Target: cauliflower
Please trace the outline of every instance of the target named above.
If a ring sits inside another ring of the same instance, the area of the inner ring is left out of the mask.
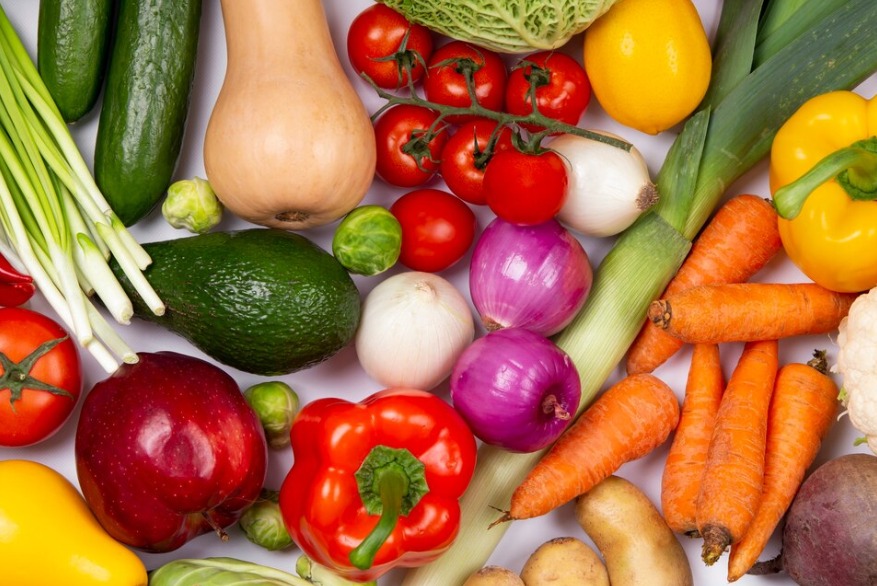
[[[870,449],[877,455],[877,287],[866,294],[860,295],[853,303],[848,313],[839,326],[838,341],[839,349],[837,363],[833,369],[843,377],[843,390],[841,397],[848,411],[851,423],[856,429],[864,434]]]

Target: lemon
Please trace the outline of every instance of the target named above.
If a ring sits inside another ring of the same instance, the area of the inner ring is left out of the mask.
[[[586,30],[584,40],[584,64],[596,99],[610,117],[624,125],[648,134],[656,134],[677,124],[693,112],[705,94],[710,80],[712,63],[709,41],[698,13],[691,0],[620,0]]]

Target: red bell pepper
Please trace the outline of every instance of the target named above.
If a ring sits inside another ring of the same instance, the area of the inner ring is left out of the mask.
[[[280,505],[284,521],[294,542],[310,558],[349,579],[362,582],[373,580],[396,566],[415,567],[434,560],[450,547],[458,532],[460,519],[459,501],[474,472],[477,451],[475,438],[460,415],[447,402],[428,392],[406,389],[393,389],[377,392],[358,404],[335,398],[318,399],[306,405],[298,414],[290,431],[295,463],[281,486]]]
[[[0,306],[9,307],[15,307],[23,304],[31,298],[35,292],[35,287],[32,277],[20,272],[0,253]]]

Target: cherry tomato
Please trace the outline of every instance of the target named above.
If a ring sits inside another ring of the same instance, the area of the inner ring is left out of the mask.
[[[390,108],[379,117],[374,126],[377,150],[376,172],[379,177],[389,184],[402,187],[413,187],[421,185],[429,180],[439,168],[441,152],[448,138],[447,126],[441,122],[430,137],[427,133],[438,117],[438,113],[423,107],[404,104],[399,104]]]
[[[484,191],[489,208],[499,217],[509,222],[522,225],[534,225],[548,221],[559,212],[565,200],[568,180],[566,170],[562,158],[555,152],[547,150],[536,153],[525,153],[515,149],[498,153],[492,158],[485,171],[484,180]]]
[[[525,57],[512,69],[507,82],[505,96],[505,108],[508,113],[525,116],[533,111],[530,95],[531,83],[536,83],[535,93],[537,109],[544,116],[576,126],[590,102],[591,90],[589,79],[584,69],[575,59],[563,53],[548,51],[544,51]],[[521,125],[532,131],[543,130],[539,125],[525,123]]]
[[[486,204],[482,186],[484,171],[492,154],[484,152],[497,128],[497,123],[491,119],[479,118],[462,124],[446,143],[441,155],[440,173],[449,189],[456,195],[467,202],[478,205]],[[507,127],[502,127],[496,136],[492,151],[494,153],[513,148],[512,141],[512,131]]]
[[[360,13],[351,23],[347,37],[347,51],[352,66],[358,74],[366,74],[378,87],[393,89],[408,83],[408,75],[410,71],[412,81],[416,83],[424,76],[426,62],[433,52],[433,38],[431,33],[426,27],[411,23],[400,13],[382,4],[374,4]]]
[[[63,327],[52,319],[38,312],[23,308],[0,308],[0,352],[4,357],[0,366],[0,446],[26,446],[42,441],[57,432],[73,411],[82,391],[82,376],[80,359],[76,345]],[[55,342],[55,346],[40,349],[41,344]]]
[[[468,68],[472,73],[477,103],[488,109],[498,111],[502,110],[507,76],[507,70],[504,62],[497,53],[460,41],[452,41],[435,50],[427,64],[427,74],[422,84],[427,100],[440,104],[457,107],[467,107],[473,104],[468,90],[465,72]],[[472,117],[466,116],[449,116],[448,121],[458,123]]]
[[[475,215],[465,202],[452,194],[442,190],[426,188],[408,192],[392,203],[390,210],[398,220],[402,228],[402,245],[399,261],[410,269],[427,272],[438,272],[451,266],[463,257],[474,241],[477,221]]]

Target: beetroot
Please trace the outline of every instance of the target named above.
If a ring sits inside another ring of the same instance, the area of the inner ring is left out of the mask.
[[[750,573],[763,574],[783,570],[801,586],[877,586],[877,456],[862,453],[842,456],[829,461],[818,468],[802,485],[789,510],[783,534],[782,554],[774,560],[757,563]]]

